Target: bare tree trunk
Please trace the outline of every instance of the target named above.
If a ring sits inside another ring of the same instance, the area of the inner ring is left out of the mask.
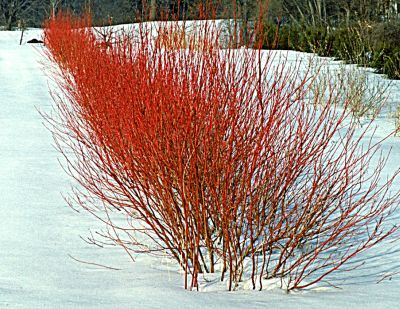
[[[315,14],[312,2],[310,1],[308,2],[311,15],[312,23],[315,27]]]
[[[22,45],[24,33],[26,29],[26,25],[24,20],[20,20],[18,24],[18,26],[21,31],[21,33],[19,45]]]
[[[50,5],[51,15],[52,19],[53,17],[54,19],[57,14],[60,3],[60,0],[50,0]]]
[[[9,12],[8,17],[6,21],[6,26],[5,26],[7,31],[8,31],[12,30],[13,16],[13,15],[14,14],[10,13]]]
[[[155,20],[156,18],[157,5],[156,0],[151,0],[150,5],[150,20]]]
[[[345,18],[346,27],[349,27],[350,23],[350,19],[351,13],[350,7],[351,6],[348,5],[344,6],[344,9],[346,13]]]
[[[316,0],[315,3],[316,8],[318,16],[319,22],[318,20],[319,24],[322,20],[322,5],[321,0]]]

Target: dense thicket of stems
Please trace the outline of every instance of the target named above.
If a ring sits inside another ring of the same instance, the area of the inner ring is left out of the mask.
[[[346,106],[340,108],[332,95],[309,98],[312,80],[300,61],[291,65],[257,49],[221,49],[218,24],[211,22],[196,23],[196,30],[189,34],[176,22],[138,25],[135,31],[122,33],[106,42],[102,41],[90,27],[90,22],[61,15],[48,22],[44,35],[49,58],[54,65],[50,67],[59,86],[59,93],[54,93],[55,113],[46,116],[60,151],[67,160],[67,169],[80,186],[76,189],[75,202],[105,223],[109,231],[104,236],[130,253],[134,251],[168,254],[176,260],[185,272],[185,288],[198,288],[198,273],[217,271],[216,265],[221,265],[221,279],[228,280],[229,290],[234,289],[245,278],[252,278],[254,288],[257,281],[266,278],[282,278],[288,290],[310,286],[338,269],[350,259],[394,233],[398,229],[384,224],[399,202],[399,193],[390,194],[390,188],[398,172],[384,182],[380,178],[386,159],[379,156],[379,143],[363,142],[371,126],[367,126],[356,134]],[[322,105],[310,100],[327,100]]]

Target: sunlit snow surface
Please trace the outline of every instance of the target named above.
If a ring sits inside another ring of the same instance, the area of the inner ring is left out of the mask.
[[[52,137],[42,124],[42,120],[37,110],[49,111],[52,101],[49,92],[49,80],[42,70],[40,50],[43,47],[26,44],[19,46],[19,32],[2,32],[0,34],[0,240],[0,308],[234,308],[397,308],[400,303],[400,275],[391,274],[400,271],[400,243],[383,245],[359,257],[370,261],[364,267],[350,273],[340,273],[334,276],[345,278],[339,288],[320,288],[287,294],[281,289],[267,289],[261,292],[243,289],[235,292],[226,292],[225,285],[213,282],[202,282],[202,292],[189,292],[182,289],[182,277],[171,262],[139,254],[133,264],[121,249],[103,249],[86,244],[80,237],[87,237],[91,231],[99,227],[98,223],[85,213],[77,213],[67,206],[61,195],[70,192],[70,180],[58,163],[59,154],[52,147]],[[391,138],[386,141],[383,147],[385,151],[393,147],[392,154],[385,171],[389,174],[400,166],[400,138]],[[382,137],[393,129],[393,120],[389,118],[391,111],[388,107],[377,121],[377,138]],[[390,105],[400,104],[400,83],[394,82],[389,100]],[[70,256],[77,259],[121,269],[115,270],[76,262]],[[40,38],[40,31],[28,30],[24,39]],[[305,55],[284,52],[292,60]],[[399,179],[393,189],[400,189]],[[375,284],[384,276],[388,277],[379,284]],[[394,223],[400,224],[398,215]]]

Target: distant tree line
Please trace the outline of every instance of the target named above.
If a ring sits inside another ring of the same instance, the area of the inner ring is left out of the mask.
[[[106,24],[111,23],[115,24],[145,20],[153,20],[167,18],[167,15],[173,15],[180,18],[199,18],[198,14],[201,6],[211,1],[208,0],[183,0],[179,1],[175,0],[0,0],[0,26],[4,27],[6,30],[10,30],[22,24],[35,27],[40,27],[45,19],[61,10],[68,10],[78,15],[86,11],[90,11],[96,24]],[[214,0],[217,9],[219,3],[221,8],[222,1]]]
[[[45,19],[61,10],[69,10],[76,14],[80,14],[86,11],[90,10],[97,23],[107,23],[111,21],[115,23],[128,22],[132,22],[137,14],[142,1],[122,0],[36,0],[0,0],[0,25],[9,30],[22,24],[35,27],[40,27]]]
[[[114,0],[0,0],[0,25],[9,30],[20,25],[40,27],[45,19],[63,9],[78,14],[88,10],[92,13],[95,23],[100,24],[132,22],[142,20],[153,20],[166,18],[166,16],[174,15],[175,17],[191,19],[212,17],[219,18],[231,18],[235,17],[247,21],[256,19],[260,16],[281,21],[296,21],[304,23],[333,25],[344,24],[348,25],[358,20],[385,21],[398,18],[400,14],[400,0],[256,0]],[[211,4],[215,10],[203,9]],[[209,15],[201,15],[200,11],[205,12]],[[264,8],[261,13],[260,8]]]

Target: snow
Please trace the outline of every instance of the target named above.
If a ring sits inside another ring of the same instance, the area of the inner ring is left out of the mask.
[[[39,62],[41,46],[33,46],[25,43],[28,39],[40,37],[40,31],[31,29],[26,32],[24,45],[18,46],[20,33],[0,31],[0,274],[0,308],[233,308],[397,308],[400,301],[400,275],[390,275],[399,271],[400,257],[400,243],[386,243],[359,257],[370,262],[354,272],[336,274],[345,278],[339,288],[318,288],[287,294],[273,282],[262,292],[250,290],[247,282],[238,292],[227,292],[226,287],[215,278],[209,282],[202,280],[202,292],[191,292],[183,289],[182,276],[171,261],[145,255],[137,255],[134,264],[121,249],[115,248],[104,249],[87,244],[80,237],[85,238],[100,225],[85,213],[77,213],[68,207],[61,194],[69,194],[70,180],[58,163],[59,155],[53,148],[51,135],[43,125],[42,119],[37,110],[49,111],[52,102],[49,92],[48,80]],[[400,151],[400,138],[389,138],[383,145],[384,152],[392,148],[392,154],[385,171],[389,174],[399,167]],[[377,138],[385,136],[394,127],[389,111],[377,118]],[[388,105],[400,104],[400,83],[393,82]],[[77,262],[75,259],[121,269],[116,270],[91,264]],[[292,59],[305,55],[293,52],[286,55]],[[400,190],[400,184],[398,179],[393,189]],[[387,275],[379,285],[375,283]]]

